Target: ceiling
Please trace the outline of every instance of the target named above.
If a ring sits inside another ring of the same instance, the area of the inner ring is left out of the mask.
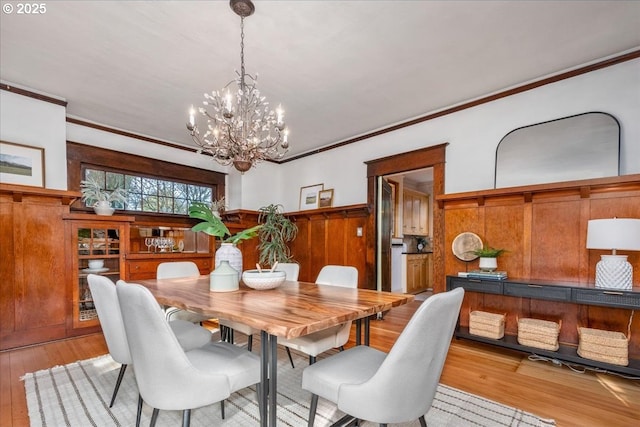
[[[245,20],[245,57],[247,73],[259,75],[259,88],[275,108],[281,102],[291,131],[288,158],[514,86],[638,48],[640,44],[640,1],[256,1],[256,13]],[[38,15],[18,14],[16,10],[0,13],[0,77],[1,81],[66,99],[68,116],[195,148],[185,128],[190,105],[200,106],[205,92],[220,89],[232,80],[239,66],[240,18],[231,11],[226,1],[46,1],[46,12]]]

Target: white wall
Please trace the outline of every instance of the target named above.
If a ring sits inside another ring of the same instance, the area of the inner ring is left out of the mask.
[[[227,168],[221,166],[212,160],[210,156],[199,155],[193,152],[148,142],[142,140],[121,135],[71,123],[68,123],[66,127],[66,139],[70,141],[93,146],[161,160],[178,164],[183,164],[207,170],[212,170],[222,172],[226,172]]]
[[[327,188],[334,188],[334,206],[365,203],[367,190],[365,161],[448,142],[446,164],[445,191],[451,193],[493,188],[495,161],[495,150],[502,137],[510,131],[519,127],[590,111],[600,111],[612,114],[621,122],[621,175],[640,173],[640,63],[637,59],[545,86],[395,131],[281,165],[276,171],[281,179],[271,176],[274,171],[258,168],[243,177],[243,188],[263,189],[270,181],[277,180],[279,193],[273,192],[273,197],[285,206],[285,211],[298,210],[299,187],[321,183]],[[243,208],[253,209],[263,203],[263,196],[251,191],[243,194]]]
[[[45,174],[45,187],[50,189],[67,190],[65,122],[66,107],[55,104],[38,100],[6,91],[0,89],[0,139],[4,141],[36,147],[44,148]]]
[[[243,175],[220,166],[208,157],[74,124],[66,124],[64,107],[0,90],[1,136],[3,140],[45,148],[47,188],[66,189],[66,140],[82,143],[215,171],[227,172],[227,206],[232,209],[255,209],[273,203],[282,203],[286,211],[298,211],[300,187],[322,183],[326,189],[334,188],[334,206],[366,203],[367,189],[365,161],[448,142],[447,153],[445,192],[450,193],[493,188],[495,148],[505,134],[518,127],[590,111],[600,111],[612,114],[621,122],[621,174],[640,173],[640,60],[637,59],[505,98],[345,146],[279,165],[264,162]]]

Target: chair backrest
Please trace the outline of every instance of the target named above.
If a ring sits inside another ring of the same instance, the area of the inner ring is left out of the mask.
[[[225,399],[229,394],[229,383],[226,375],[212,373],[196,369],[187,357],[170,327],[160,307],[148,289],[138,284],[131,284],[118,280],[116,287],[139,391],[144,401],[154,408],[169,410],[181,410],[189,408],[195,408]]]
[[[331,265],[326,265],[321,270],[315,282],[316,284],[320,284],[337,286],[353,288],[357,288],[358,284],[358,271],[354,266]]]
[[[168,262],[160,263],[157,268],[157,273],[156,275],[157,279],[182,278],[183,277],[195,277],[200,275],[198,267],[193,261],[181,261],[179,262]]]
[[[435,395],[465,292],[461,287],[451,291],[437,294],[427,299],[414,314],[374,376],[362,384],[341,386],[338,399],[338,407],[349,414],[367,413],[367,419],[382,423],[399,423],[414,420],[427,413],[431,406]]]
[[[297,281],[298,279],[300,266],[296,263],[278,263],[276,270],[284,271],[286,275],[286,280],[291,281]]]
[[[109,352],[112,358],[117,362],[121,364],[128,364],[132,363],[122,316],[116,291],[116,285],[108,278],[103,276],[92,274],[88,274],[87,279],[91,293]]]

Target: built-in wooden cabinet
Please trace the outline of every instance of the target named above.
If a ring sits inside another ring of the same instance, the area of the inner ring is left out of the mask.
[[[429,220],[428,216],[429,202],[429,196],[425,194],[410,190],[405,189],[403,192],[403,223],[402,230],[404,235],[428,236],[428,230]]]
[[[96,274],[106,276],[114,282],[125,278],[125,256],[128,250],[129,236],[129,224],[134,221],[134,217],[126,216],[101,216],[93,214],[70,214],[64,216],[67,246],[68,279],[71,285],[72,316],[71,325],[72,330],[81,330],[84,334],[83,328],[98,328],[99,322],[95,307],[88,284],[87,278],[89,274]],[[92,262],[100,262],[102,266],[92,266]]]
[[[406,277],[406,293],[416,293],[421,292],[431,287],[432,255],[428,253],[422,254],[407,254]]]
[[[69,212],[69,206],[81,193],[14,185],[0,184],[0,350],[28,345],[67,337],[67,324],[71,309],[70,289],[66,280],[65,249],[65,231],[61,217]]]

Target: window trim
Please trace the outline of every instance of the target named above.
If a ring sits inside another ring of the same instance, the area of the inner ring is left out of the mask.
[[[174,163],[116,151],[69,141],[67,141],[67,185],[69,190],[80,191],[80,182],[83,178],[83,169],[86,167],[117,172],[172,180],[189,184],[203,185],[213,187],[215,199],[221,199],[225,193],[225,178],[226,174]],[[185,217],[185,215],[136,211],[125,211],[129,214],[149,216],[169,217]],[[78,199],[70,206],[74,210],[88,211],[82,201]]]

